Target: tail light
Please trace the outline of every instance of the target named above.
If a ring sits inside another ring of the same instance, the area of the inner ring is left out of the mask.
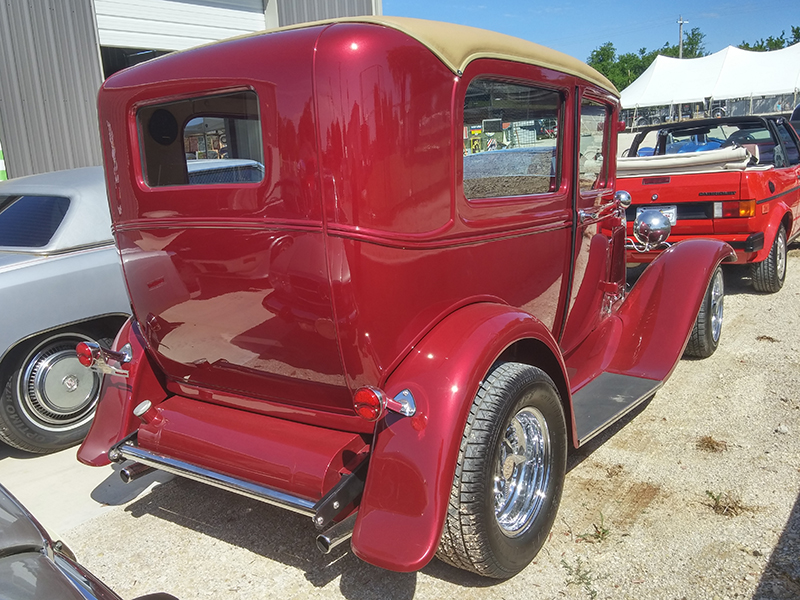
[[[393,398],[388,398],[382,390],[371,386],[364,386],[355,391],[353,399],[354,410],[359,417],[371,422],[377,421],[387,409],[405,416],[413,416],[416,412],[416,405],[414,397],[407,388],[402,391]]]
[[[105,374],[110,374],[127,377],[129,373],[126,369],[114,367],[108,364],[109,360],[117,361],[121,366],[129,363],[132,359],[132,350],[130,344],[126,344],[119,352],[103,348],[96,343],[92,342],[79,342],[76,347],[77,358],[82,365],[92,370]]]
[[[732,218],[751,217],[755,216],[756,201],[753,199],[748,200],[729,201],[719,202],[714,202],[714,218]]]

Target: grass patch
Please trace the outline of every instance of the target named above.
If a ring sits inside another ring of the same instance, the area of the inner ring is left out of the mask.
[[[594,531],[576,536],[576,541],[580,542],[583,541],[591,543],[599,543],[604,541],[610,536],[610,531],[604,524],[604,517],[601,511],[600,516],[600,525],[593,524]]]
[[[586,567],[578,556],[574,566],[566,562],[563,558],[560,565],[567,571],[566,586],[577,585],[583,588],[589,598],[593,600],[597,597],[598,592],[594,587],[594,583],[600,578],[591,572],[587,566]]]
[[[732,517],[740,515],[749,510],[736,496],[726,492],[716,494],[711,491],[707,490],[706,495],[710,500],[704,504],[712,508],[716,514]]]
[[[724,441],[714,439],[712,436],[706,435],[701,437],[700,437],[696,443],[696,448],[703,451],[716,453],[717,452],[722,452],[727,450],[727,443]]]

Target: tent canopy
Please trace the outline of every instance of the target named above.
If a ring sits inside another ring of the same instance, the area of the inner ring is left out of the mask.
[[[659,55],[643,74],[620,93],[623,108],[658,106],[705,101],[708,97],[719,100],[757,96],[773,96],[796,93],[800,88],[800,43],[786,48],[767,52],[748,51],[731,46],[705,57],[690,59],[680,59]]]

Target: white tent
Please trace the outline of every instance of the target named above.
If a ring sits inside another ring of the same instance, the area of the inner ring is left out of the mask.
[[[800,89],[800,43],[783,49],[766,52],[747,51],[731,46],[705,57],[690,59],[680,59],[659,55],[646,71],[621,93],[622,108],[630,108],[671,105],[684,103],[701,102],[707,99],[720,100],[767,96],[796,95]]]

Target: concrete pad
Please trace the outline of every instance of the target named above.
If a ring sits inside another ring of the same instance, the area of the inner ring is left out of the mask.
[[[0,481],[39,521],[54,539],[58,539],[62,534],[94,518],[108,513],[112,507],[122,505],[136,498],[157,483],[169,480],[172,476],[163,472],[152,473],[127,485],[119,478],[119,471],[124,465],[112,465],[105,467],[90,467],[82,464],[76,459],[77,447],[46,455],[32,455],[0,443]]]

